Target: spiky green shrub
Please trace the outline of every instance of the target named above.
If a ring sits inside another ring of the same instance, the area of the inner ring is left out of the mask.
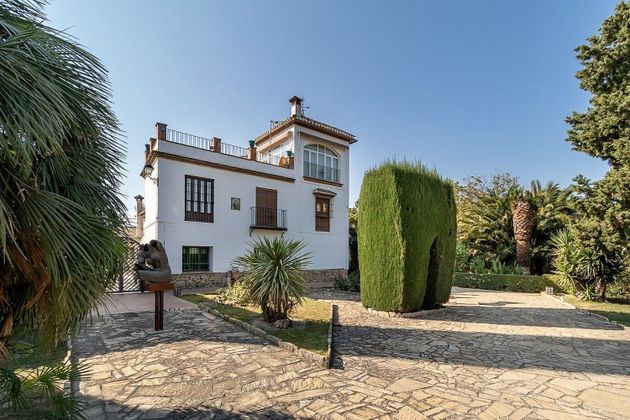
[[[289,318],[288,314],[295,304],[302,304],[305,291],[302,272],[310,262],[309,254],[303,251],[306,245],[304,242],[275,237],[271,239],[264,237],[251,244],[245,255],[236,258],[234,265],[242,271],[245,284],[249,290],[249,299],[261,307],[264,320],[268,322],[272,322]]]
[[[427,169],[419,163],[399,162],[388,162],[366,173],[361,188],[359,212],[360,227],[359,232],[359,261],[361,276],[361,296],[363,305],[377,310],[407,312],[416,311],[422,308],[433,308],[449,299],[454,265],[456,237],[456,209],[452,184],[439,176],[436,171]]]

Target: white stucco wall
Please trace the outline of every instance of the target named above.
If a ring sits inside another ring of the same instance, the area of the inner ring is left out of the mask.
[[[145,224],[151,225],[153,217],[157,221],[145,231],[143,242],[156,238],[165,245],[174,274],[180,273],[182,269],[182,246],[212,246],[212,262],[211,271],[220,272],[227,271],[234,258],[242,254],[248,242],[260,235],[279,236],[282,232],[277,231],[255,230],[250,238],[251,207],[256,205],[256,186],[278,190],[278,208],[287,210],[287,231],[284,237],[305,241],[312,260],[311,269],[348,268],[348,148],[326,142],[326,146],[336,151],[339,155],[342,187],[307,181],[302,178],[302,148],[304,142],[314,142],[315,138],[298,132],[286,138],[295,144],[295,170],[265,164],[162,141],[158,142],[157,149],[164,152],[296,179],[293,183],[161,158],[154,166],[159,168],[159,189],[155,200],[155,183],[145,180]],[[185,175],[189,175],[214,179],[214,223],[184,221],[184,185]],[[317,187],[336,192],[337,196],[331,200],[333,210],[329,232],[315,232],[315,199],[313,192]],[[230,210],[231,197],[239,197],[241,201],[241,211]]]

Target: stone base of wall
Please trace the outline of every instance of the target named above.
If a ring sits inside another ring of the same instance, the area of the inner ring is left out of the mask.
[[[172,276],[175,283],[175,287],[188,288],[224,287],[226,286],[228,272],[185,272],[187,273],[175,274]]]
[[[188,272],[173,275],[173,279],[176,287],[188,288],[226,287],[227,285],[228,272]],[[306,270],[303,273],[307,288],[311,289],[334,288],[334,280],[336,276],[347,277],[347,269],[338,269]],[[232,276],[237,278],[237,275]]]
[[[335,277],[339,276],[343,277],[347,277],[347,270],[342,268],[338,269],[307,270],[303,272],[307,288],[311,289],[334,288],[334,283]]]

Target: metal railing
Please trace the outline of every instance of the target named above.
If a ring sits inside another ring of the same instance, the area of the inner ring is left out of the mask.
[[[212,140],[198,136],[182,132],[177,131],[170,129],[166,129],[166,140],[172,142],[186,145],[206,150],[213,151],[212,144]]]
[[[304,176],[335,182],[340,182],[340,170],[330,167],[322,165],[319,165],[307,162],[304,162]]]
[[[285,230],[287,229],[287,211],[282,209],[259,207],[251,207],[251,221],[250,228],[267,228]]]
[[[221,145],[221,149],[220,153],[228,155],[242,158],[246,159],[247,157],[248,152],[246,148],[245,148],[222,142]]]
[[[257,152],[257,161],[269,164],[278,166],[280,163],[280,156],[274,155],[267,153]]]
[[[166,140],[170,142],[191,146],[197,148],[211,151],[215,151],[213,147],[213,140],[190,134],[170,129],[166,129]],[[249,149],[227,143],[221,142],[220,153],[245,159],[248,157],[248,150]],[[282,157],[268,153],[256,152],[256,160],[260,162],[278,166]]]

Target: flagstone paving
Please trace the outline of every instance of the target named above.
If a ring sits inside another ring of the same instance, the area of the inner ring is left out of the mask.
[[[356,294],[319,293],[316,297],[335,300],[339,307],[339,324],[335,328],[335,369],[325,370],[215,317],[192,308],[166,312],[164,331],[154,332],[151,312],[110,314],[82,330],[73,340],[74,355],[93,370],[80,384],[80,392],[88,407],[87,418],[294,418],[402,418],[516,418],[630,418],[630,332],[566,307],[552,298],[536,295],[456,289],[447,310],[430,313],[418,319],[382,318],[368,313],[358,304]]]

